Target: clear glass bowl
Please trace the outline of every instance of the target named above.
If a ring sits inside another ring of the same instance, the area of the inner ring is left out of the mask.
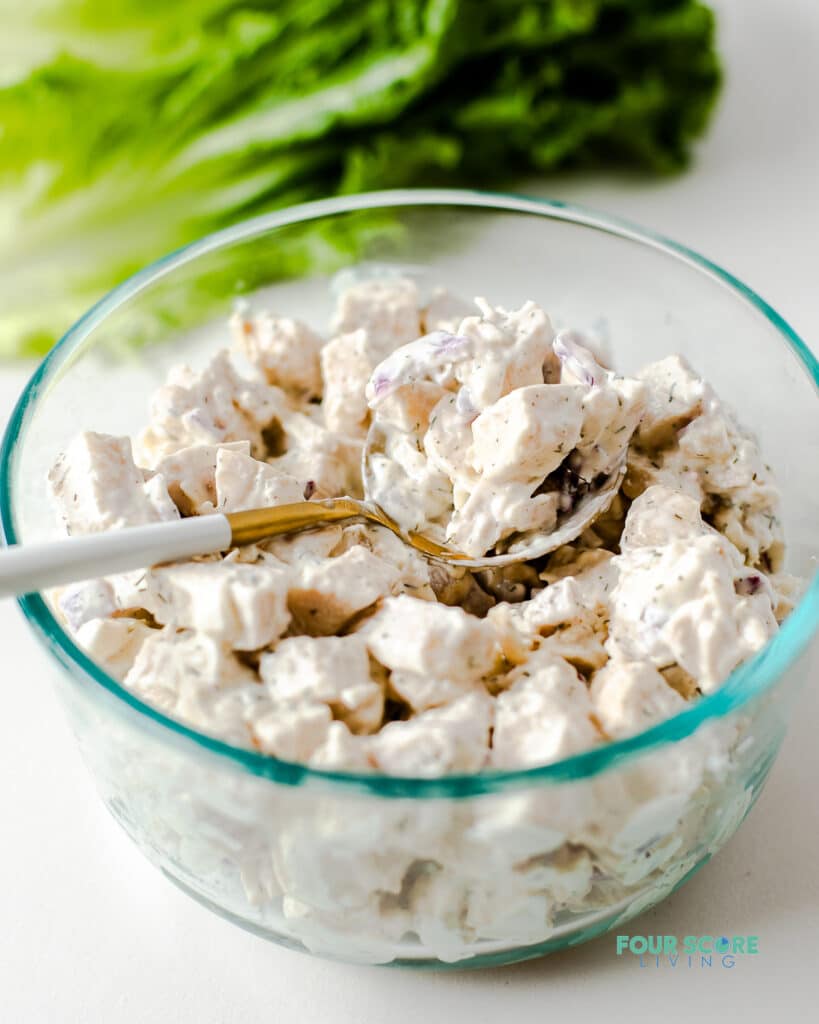
[[[759,794],[781,742],[795,693],[808,671],[804,653],[819,621],[819,576],[769,646],[735,672],[719,691],[641,735],[534,770],[421,780],[321,772],[228,746],[163,715],[129,694],[76,647],[38,593],[20,600],[27,621],[49,652],[82,753],[111,812],[150,859],[197,900],[244,927],[283,944],[347,960],[412,965],[487,965],[520,960],[586,940],[652,906],[682,883],[728,840]],[[163,259],[115,289],[73,327],[38,369],[10,420],[0,467],[0,514],[8,543],[41,539],[55,532],[45,490],[45,471],[70,435],[83,428],[130,434],[145,421],[148,396],[171,364],[184,359],[200,365],[224,339],[224,319],[236,295],[324,326],[332,303],[330,275],[345,267],[400,267],[425,285],[443,283],[465,296],[486,295],[507,306],[534,297],[561,323],[608,336],[621,371],[680,350],[732,405],[745,423],[755,428],[783,489],[789,571],[810,578],[816,566],[819,478],[817,360],[776,312],[730,275],[687,249],[609,218],[561,204],[466,192],[425,191],[356,196],[319,202],[248,221]]]

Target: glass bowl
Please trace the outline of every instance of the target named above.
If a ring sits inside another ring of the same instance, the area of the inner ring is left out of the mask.
[[[322,772],[227,745],[171,719],[132,696],[76,647],[39,593],[19,601],[27,621],[47,650],[82,753],[108,808],[146,855],[173,881],[210,909],[262,936],[293,947],[351,961],[423,966],[496,964],[528,958],[589,939],[656,903],[690,877],[734,832],[758,796],[782,741],[794,696],[808,671],[804,653],[819,621],[819,576],[773,640],[712,695],[640,735],[539,768],[428,780]],[[42,539],[55,533],[45,488],[46,470],[69,436],[82,429],[132,434],[146,419],[148,396],[173,362],[201,364],[225,339],[224,319],[237,296],[324,327],[332,302],[331,276],[347,267],[371,274],[397,267],[426,286],[441,283],[466,296],[485,295],[507,307],[533,297],[563,324],[609,339],[621,372],[680,351],[755,430],[783,487],[788,570],[810,579],[816,565],[819,479],[817,360],[777,313],[730,275],[688,249],[610,218],[562,204],[471,192],[404,191],[326,200],[251,220],[167,256],[111,292],[67,333],[38,369],[12,416],[1,453],[0,515],[8,544]]]

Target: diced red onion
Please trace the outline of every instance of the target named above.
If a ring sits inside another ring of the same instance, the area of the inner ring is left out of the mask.
[[[590,387],[599,384],[603,378],[605,372],[597,363],[589,351],[575,340],[571,332],[563,331],[557,335],[552,344],[553,351],[566,371],[578,380]]]

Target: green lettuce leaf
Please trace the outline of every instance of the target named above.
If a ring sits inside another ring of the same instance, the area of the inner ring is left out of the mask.
[[[0,49],[0,356],[42,353],[100,294],[134,270],[191,239],[247,216],[323,195],[388,187],[437,184],[495,185],[559,167],[625,162],[659,174],[684,168],[693,139],[704,129],[720,81],[712,14],[696,0],[175,0],[28,0],[0,0],[4,31]],[[295,272],[292,263],[264,267],[268,276]],[[343,245],[354,252],[355,233],[346,232]]]

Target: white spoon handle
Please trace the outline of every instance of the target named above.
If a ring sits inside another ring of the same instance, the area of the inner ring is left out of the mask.
[[[0,551],[0,597],[27,593],[58,585],[141,568],[159,563],[226,550],[231,546],[231,525],[226,515],[218,513],[108,531],[49,542],[16,546]]]

